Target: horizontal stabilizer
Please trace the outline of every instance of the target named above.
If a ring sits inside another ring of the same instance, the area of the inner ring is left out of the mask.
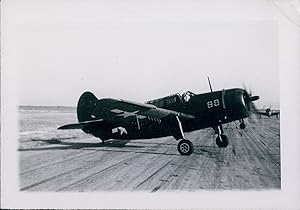
[[[103,119],[97,119],[99,120],[88,121],[84,121],[79,123],[71,124],[64,125],[58,128],[59,129],[83,129],[85,127],[99,125],[101,121],[102,123],[103,121]]]

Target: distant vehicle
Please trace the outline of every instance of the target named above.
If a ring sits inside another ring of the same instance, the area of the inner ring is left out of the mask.
[[[106,98],[98,100],[96,96],[90,92],[85,92],[80,96],[77,107],[77,115],[79,123],[64,125],[57,129],[81,129],[85,132],[101,139],[103,143],[107,140],[112,139],[128,140],[157,138],[168,136],[173,136],[176,140],[180,140],[177,146],[178,151],[182,155],[189,155],[193,153],[194,148],[193,143],[185,138],[184,132],[189,132],[210,127],[214,128],[217,135],[216,140],[217,147],[227,147],[229,143],[228,138],[224,133],[221,125],[233,121],[239,120],[241,129],[245,128],[244,118],[249,117],[252,112],[256,112],[253,102],[259,99],[259,96],[252,96],[245,89],[236,88],[217,91],[212,92],[210,81],[209,82],[211,92],[202,94],[196,94],[189,91],[181,95],[176,94],[153,100],[142,103],[133,102],[119,99]]]
[[[264,108],[262,109],[258,109],[256,112],[256,114],[259,114],[261,118],[261,114],[262,115],[269,117],[270,117],[275,115],[278,120],[280,113],[280,111],[278,110],[272,110],[271,107],[269,107],[265,109]]]

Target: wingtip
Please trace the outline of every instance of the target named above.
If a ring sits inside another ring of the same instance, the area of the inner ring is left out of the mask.
[[[63,130],[64,128],[64,126],[61,126],[56,129],[58,130]]]

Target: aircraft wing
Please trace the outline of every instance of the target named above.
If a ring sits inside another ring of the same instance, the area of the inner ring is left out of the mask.
[[[182,120],[187,120],[196,118],[193,115],[161,108],[155,106],[151,104],[146,104],[128,101],[124,100],[110,99],[101,99],[96,106],[99,106],[105,114],[97,119],[88,121],[78,122],[80,123],[68,124],[57,128],[62,130],[69,129],[82,129],[95,126],[102,127],[108,124],[115,125],[117,126],[117,121],[115,121],[115,118],[119,118],[121,121],[126,122],[128,117],[135,117],[139,119],[145,119],[145,118],[157,120],[161,120],[166,117],[171,116],[178,116]],[[90,113],[93,115],[97,115],[96,111],[95,113]]]
[[[272,113],[276,114],[280,114],[280,110],[272,110]]]
[[[259,110],[254,113],[257,114],[267,116],[269,115],[264,111],[259,111]]]
[[[254,113],[266,116],[270,116],[279,115],[280,113],[280,111],[278,110],[274,111],[276,110],[272,110],[270,114],[267,113],[266,110],[258,110]]]
[[[280,111],[272,111],[271,116],[278,115],[280,114]]]
[[[58,128],[59,129],[63,130],[68,129],[84,129],[85,127],[94,126],[98,126],[102,124],[103,120],[104,119],[97,119],[99,120],[87,121],[86,121],[78,123],[64,125]]]
[[[187,120],[196,118],[193,115],[175,111],[163,108],[160,108],[155,106],[151,104],[146,104],[134,102],[124,100],[120,100],[114,104],[116,108],[115,108],[110,111],[114,112],[120,116],[124,116],[125,119],[125,117],[130,115],[131,113],[136,115],[137,117],[142,119],[144,117],[160,119],[164,118],[171,115],[176,116],[178,116],[180,119]]]

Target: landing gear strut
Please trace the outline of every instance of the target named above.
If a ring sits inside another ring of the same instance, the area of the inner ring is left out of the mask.
[[[218,135],[216,139],[216,143],[218,147],[223,148],[227,147],[229,143],[229,140],[227,136],[223,134],[223,130],[221,126],[218,126],[216,130],[217,131],[217,135]]]
[[[177,120],[176,127],[174,125],[173,135],[176,140],[183,139],[178,143],[177,147],[178,151],[181,155],[187,156],[192,154],[194,150],[194,147],[192,142],[188,140],[185,139],[181,123],[177,115],[176,118],[176,122]]]

